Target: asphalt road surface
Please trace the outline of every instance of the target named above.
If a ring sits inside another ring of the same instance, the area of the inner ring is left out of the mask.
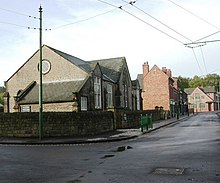
[[[0,183],[95,183],[161,183],[191,183],[195,182],[214,183],[220,182],[220,118],[214,113],[199,114],[184,121],[179,122],[151,133],[144,135],[132,140],[118,142],[78,145],[38,146],[26,146],[0,145]]]

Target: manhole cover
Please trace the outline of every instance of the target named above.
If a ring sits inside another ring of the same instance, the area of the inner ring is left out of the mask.
[[[182,168],[156,168],[153,173],[159,175],[182,175],[184,171],[184,169]]]

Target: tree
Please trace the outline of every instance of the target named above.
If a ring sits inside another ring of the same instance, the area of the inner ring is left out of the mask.
[[[189,81],[189,86],[190,88],[203,87],[204,85],[204,83],[203,78],[196,75]]]
[[[3,94],[5,93],[0,93],[0,104],[3,104]]]
[[[208,75],[204,78],[204,85],[207,86],[214,86],[217,91],[219,88],[220,76],[216,74],[210,74]]]
[[[0,87],[0,104],[3,104],[4,103],[3,99],[4,91],[5,93],[5,88],[4,87]]]
[[[209,74],[204,77],[205,78],[196,75],[192,78],[185,78],[180,76],[177,78],[179,82],[179,86],[183,91],[186,88],[192,88],[201,87],[214,86],[217,91],[219,90],[220,76],[217,74]]]
[[[179,76],[177,77],[179,84],[179,86],[182,91],[186,88],[189,88],[189,84],[190,78],[186,78]]]

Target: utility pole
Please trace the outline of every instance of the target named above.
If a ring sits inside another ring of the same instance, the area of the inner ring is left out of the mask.
[[[39,12],[40,16],[39,21],[40,19],[39,37],[39,140],[41,140],[43,136],[43,98],[42,81],[42,8],[40,5]]]

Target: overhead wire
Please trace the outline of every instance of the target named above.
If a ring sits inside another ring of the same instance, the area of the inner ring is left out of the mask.
[[[200,44],[200,49],[201,53],[204,66],[206,74],[207,75],[208,71],[207,73],[207,68],[206,64],[203,50],[201,45]]]
[[[177,34],[186,39],[189,41],[194,42],[192,40],[180,33],[169,26],[153,16],[142,9],[138,7],[134,4],[135,3],[131,1],[126,3],[128,3],[128,4],[132,5],[132,6],[148,16],[155,20],[161,24]],[[127,1],[123,0],[125,2]]]
[[[187,9],[182,6],[171,0],[166,0],[168,1],[182,9],[190,14],[204,22],[213,27],[219,30],[220,30],[220,28],[211,23],[198,15]]]
[[[220,33],[220,30],[211,34],[201,38],[193,42],[197,42],[212,36],[216,34]]]
[[[193,47],[192,48],[193,54],[197,63],[199,69],[202,75],[203,76],[204,76],[201,68],[197,57]]]
[[[10,13],[18,15],[23,16],[30,18],[37,19],[38,21],[38,17],[30,15],[16,11],[4,8],[0,8],[0,10]],[[10,22],[4,21],[0,21],[0,24],[4,24],[13,26],[20,27],[28,29],[32,29],[34,30],[39,28],[28,26],[23,25]]]
[[[103,15],[107,14],[116,10],[116,8],[111,10],[95,15],[84,19],[83,19],[70,23],[65,24],[58,26],[55,27],[50,29],[51,30],[53,30],[61,28],[75,24],[87,21],[95,18]]]
[[[34,30],[38,29],[38,28],[27,26],[13,23],[2,21],[0,21],[0,24],[5,24],[13,26],[20,27],[28,29],[33,29]]]
[[[26,14],[12,10],[6,9],[4,8],[0,8],[0,10],[1,10],[11,13],[23,16],[35,19],[38,19],[38,17]]]
[[[114,7],[118,8],[126,13],[142,22],[153,28],[167,36],[180,43],[184,45],[184,43],[178,39],[161,30],[153,25],[152,25],[144,20],[140,18],[126,10],[121,7],[123,6],[117,6],[105,1],[101,0],[96,0],[98,1]]]

